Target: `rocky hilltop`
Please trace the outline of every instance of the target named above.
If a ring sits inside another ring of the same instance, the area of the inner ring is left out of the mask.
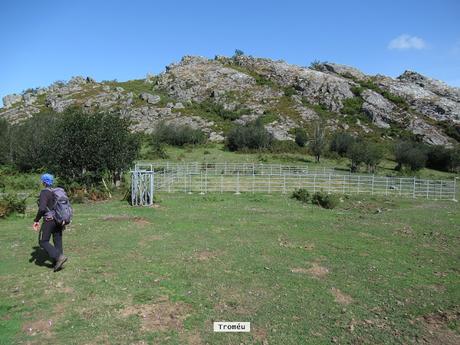
[[[331,63],[314,62],[310,67],[295,66],[286,62],[240,55],[232,57],[217,56],[213,59],[185,56],[180,62],[171,64],[159,75],[148,75],[143,79],[123,82],[111,81],[97,82],[89,77],[75,77],[67,82],[57,82],[46,88],[29,89],[20,94],[4,96],[0,116],[12,123],[18,123],[38,113],[52,109],[57,112],[63,112],[68,106],[80,106],[88,111],[99,110],[116,111],[133,120],[132,130],[150,132],[159,121],[189,124],[203,129],[212,141],[222,141],[225,131],[233,125],[248,122],[260,117],[268,130],[279,140],[292,140],[295,127],[308,127],[312,121],[322,120],[330,131],[343,130],[359,136],[373,136],[386,140],[393,140],[401,136],[415,135],[428,144],[450,146],[457,143],[460,133],[460,89],[408,70],[395,79],[381,75],[369,76],[352,67]]]

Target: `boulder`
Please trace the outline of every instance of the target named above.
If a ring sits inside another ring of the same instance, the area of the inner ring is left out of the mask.
[[[161,97],[157,95],[153,95],[145,92],[140,94],[140,98],[150,104],[154,104],[158,103],[161,99]]]
[[[8,108],[17,103],[22,101],[22,96],[17,94],[9,94],[11,95],[7,95],[2,98],[3,104],[5,108]]]

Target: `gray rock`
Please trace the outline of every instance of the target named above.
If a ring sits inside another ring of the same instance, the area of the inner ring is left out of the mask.
[[[161,97],[157,95],[154,95],[144,92],[145,93],[141,93],[140,96],[141,99],[146,101],[147,103],[154,104],[158,103],[161,99]]]
[[[341,76],[354,78],[358,80],[364,80],[368,77],[367,76],[359,70],[353,67],[339,64],[331,63],[323,63],[318,66],[318,67],[320,71],[333,73]]]
[[[385,98],[381,95],[371,90],[365,90],[361,95],[364,101],[362,108],[363,110],[369,117],[374,123],[377,127],[384,128],[389,128],[391,122],[399,122],[395,115],[395,108],[394,104],[390,102]]]
[[[9,94],[11,95],[7,95],[2,98],[3,104],[5,108],[8,108],[17,103],[22,101],[22,96],[17,94]]]
[[[121,87],[116,87],[115,89],[116,91],[122,93],[120,92],[124,92],[124,89]]]
[[[23,95],[23,99],[25,103],[26,106],[32,105],[37,99],[38,98],[34,95],[30,93],[27,93]]]

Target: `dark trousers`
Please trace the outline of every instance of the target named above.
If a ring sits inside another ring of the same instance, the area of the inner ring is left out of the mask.
[[[39,235],[39,246],[46,250],[48,254],[52,259],[57,260],[62,253],[63,255],[62,236],[63,227],[58,225],[53,220],[49,221],[44,221],[42,224]],[[53,242],[54,246],[49,243],[51,236],[53,237]]]

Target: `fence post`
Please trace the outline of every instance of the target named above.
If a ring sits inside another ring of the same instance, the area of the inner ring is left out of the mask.
[[[316,172],[314,175],[314,194],[316,191]]]
[[[255,172],[253,168],[253,172],[252,187],[252,192],[254,195],[255,191]]]
[[[371,195],[375,194],[374,193],[374,189],[375,175],[372,176],[372,180]]]
[[[425,181],[427,182],[427,189],[426,198],[429,199],[429,180]]]
[[[399,196],[403,195],[402,194],[402,178],[400,178],[400,183],[399,192]]]
[[[456,183],[457,177],[454,177],[453,188],[453,198],[452,200],[456,202],[457,202],[456,195]]]
[[[358,179],[357,194],[361,193],[360,192],[360,175],[358,175]]]
[[[440,189],[440,200],[442,200],[442,190],[443,182],[441,179],[440,184],[441,182]]]
[[[237,181],[236,188],[236,192],[235,194],[239,195],[240,193],[240,189],[239,178],[240,174],[239,173],[239,169],[237,172]]]
[[[192,194],[192,175],[190,172],[189,177],[189,190],[188,194]]]
[[[271,173],[269,176],[268,183],[268,192],[270,195],[271,191],[271,175],[272,177]]]
[[[328,194],[332,193],[331,192],[331,173],[329,173],[328,188]]]
[[[416,188],[416,179],[414,175],[413,182],[413,198],[415,198]]]
[[[203,188],[203,173],[204,172],[200,171],[200,194],[203,195],[205,194]]]
[[[286,175],[284,172],[283,177],[283,194],[286,194]]]
[[[385,193],[386,197],[388,194],[389,180],[388,176],[387,178],[386,176],[386,188]]]

